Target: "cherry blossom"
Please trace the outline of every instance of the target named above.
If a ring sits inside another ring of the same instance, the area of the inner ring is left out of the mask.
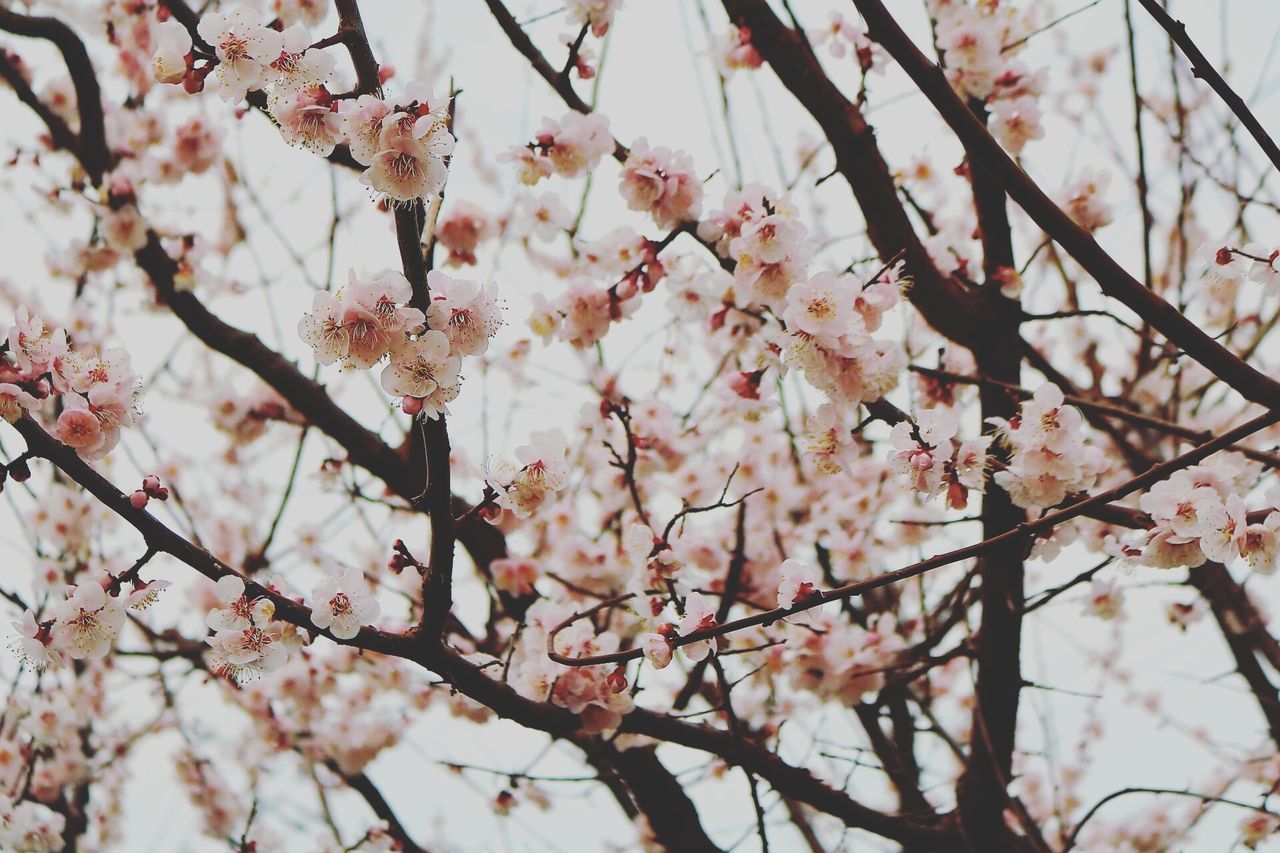
[[[787,610],[811,597],[819,590],[822,580],[821,571],[815,566],[793,559],[787,559],[781,565],[782,580],[777,589],[777,607]]]
[[[380,614],[380,607],[376,598],[368,594],[364,579],[354,572],[347,571],[340,575],[326,579],[312,589],[310,599],[312,624],[321,629],[327,629],[338,639],[353,639],[363,627],[372,625]]]
[[[332,95],[321,84],[299,87],[290,97],[282,97],[272,106],[272,114],[280,126],[282,135],[287,142],[307,149],[319,156],[328,156],[342,138],[341,119],[333,107]]]
[[[60,651],[73,660],[102,658],[110,651],[125,620],[125,608],[118,598],[107,595],[101,584],[90,581],[78,585],[68,591],[67,598],[55,606],[55,640]]]
[[[570,0],[565,4],[569,23],[575,26],[589,26],[593,35],[600,38],[606,34],[616,15],[623,4],[623,0]]]
[[[643,137],[634,143],[622,168],[619,187],[621,194],[631,209],[650,212],[659,227],[669,228],[685,220],[696,219],[700,211],[702,184],[692,170],[692,161],[689,155],[662,147],[651,148]]]
[[[251,90],[260,88],[269,80],[270,64],[280,56],[284,42],[283,35],[263,25],[261,16],[252,8],[241,6],[226,14],[214,12],[203,15],[197,27],[200,36],[215,48],[219,63],[215,72],[220,96],[229,101],[239,101]]]
[[[421,411],[428,418],[437,419],[447,412],[447,404],[459,394],[460,357],[450,354],[450,339],[442,332],[433,329],[425,332],[415,340],[404,342],[392,352],[390,362],[381,374],[381,386],[392,396],[414,398],[421,401]]]
[[[488,481],[498,494],[497,503],[519,517],[527,518],[547,500],[549,493],[560,491],[567,485],[569,472],[567,458],[568,450],[564,433],[558,429],[531,433],[529,444],[515,448],[516,463],[497,461],[491,465]]]
[[[152,64],[152,73],[155,80],[162,83],[181,83],[188,70],[187,57],[193,48],[192,39],[187,29],[178,22],[172,19],[155,24],[153,31],[156,49]]]
[[[501,306],[492,289],[467,280],[453,279],[433,269],[426,278],[432,295],[432,301],[427,312],[427,321],[430,328],[443,331],[448,338],[451,352],[459,356],[475,356],[485,352],[491,340],[503,323]]]

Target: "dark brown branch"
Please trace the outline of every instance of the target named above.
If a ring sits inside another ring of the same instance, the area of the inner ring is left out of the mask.
[[[345,783],[362,797],[377,817],[387,824],[388,832],[406,853],[425,853],[424,849],[414,842],[379,789],[365,773],[345,774],[334,760],[325,761],[327,767],[342,778]]]
[[[339,18],[339,30],[352,61],[357,77],[356,94],[375,94],[380,96],[382,91],[379,73],[379,65],[372,52],[364,27],[357,0],[335,0]]]
[[[107,145],[100,89],[94,69],[84,44],[71,28],[61,21],[51,17],[25,16],[0,6],[0,30],[21,36],[51,41],[61,53],[75,89],[80,120],[76,149],[81,162],[92,183],[97,184],[113,163]]]

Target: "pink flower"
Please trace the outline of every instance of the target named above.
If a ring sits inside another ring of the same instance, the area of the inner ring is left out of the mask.
[[[427,312],[428,325],[445,333],[449,340],[452,353],[462,356],[474,356],[485,352],[491,339],[502,325],[502,309],[493,291],[469,280],[454,279],[436,270],[428,272],[427,281],[432,300]]]
[[[750,41],[750,30],[745,27],[738,27],[731,24],[727,30],[717,38],[713,49],[718,66],[726,76],[737,70],[744,69],[758,69],[763,63],[763,59]]]
[[[855,326],[854,302],[859,284],[850,277],[838,277],[831,273],[823,272],[812,276],[808,281],[795,283],[788,291],[786,297],[787,307],[783,317],[789,328],[835,343],[845,334],[861,329]]]
[[[647,633],[640,636],[639,640],[645,658],[657,669],[665,668],[671,662],[673,655],[673,648],[669,639],[661,633]]]
[[[216,163],[221,153],[221,133],[203,115],[195,115],[174,129],[173,155],[176,163],[187,171],[196,174],[203,173]]]
[[[23,661],[26,665],[38,671],[61,665],[63,661],[62,655],[55,646],[51,626],[38,624],[31,610],[25,610],[21,620],[10,623],[18,635],[17,647],[21,649]]]
[[[452,153],[453,137],[443,129],[424,144],[409,136],[397,135],[382,142],[384,146],[373,158],[370,168],[362,176],[360,180],[397,203],[437,196],[445,185],[448,170],[442,159]]]
[[[386,102],[372,95],[362,95],[357,100],[341,102],[340,111],[342,118],[342,133],[347,138],[351,155],[360,163],[367,166],[371,165],[380,148],[380,142],[383,122],[392,109]]]
[[[668,228],[687,220],[696,219],[701,208],[702,185],[692,170],[692,160],[687,154],[662,147],[651,148],[643,137],[635,142],[622,169],[619,188],[630,209],[650,212],[659,227]]]
[[[496,588],[513,596],[520,597],[534,593],[534,584],[540,573],[537,561],[519,558],[501,558],[492,561],[490,568]]]
[[[559,491],[567,486],[569,474],[567,442],[562,431],[555,429],[547,431],[534,431],[530,437],[530,444],[516,448],[515,454],[519,464],[515,465],[508,462],[498,462],[493,465],[487,479],[489,484],[499,495],[497,503],[522,518],[527,518],[543,504],[550,493]]]
[[[25,306],[19,305],[15,313],[15,324],[10,327],[7,335],[9,352],[13,357],[18,368],[25,378],[34,378],[50,370],[55,360],[67,352],[65,332],[48,328],[41,318],[30,314]]]
[[[270,67],[266,75],[286,98],[293,92],[305,87],[320,86],[326,83],[331,75],[334,62],[332,54],[323,50],[307,50],[313,39],[304,26],[295,24],[281,33],[281,47],[279,55],[270,62]]]
[[[318,156],[327,157],[342,139],[341,118],[333,108],[333,98],[323,85],[310,85],[299,89],[290,97],[283,98],[272,105],[271,113],[279,124],[283,138],[290,144],[306,148]]]
[[[479,207],[464,200],[453,206],[449,213],[441,217],[435,231],[438,241],[449,250],[448,264],[453,265],[476,264],[476,251],[480,243],[493,237],[497,232],[497,227],[493,218]]]
[[[103,658],[109,651],[125,620],[125,610],[118,598],[107,595],[101,583],[94,581],[87,581],[69,589],[69,596],[54,607],[56,622],[55,634],[61,651],[74,660]]]
[[[590,26],[593,35],[600,39],[606,34],[618,10],[622,6],[623,0],[569,0],[565,5],[568,23],[575,27]]]
[[[77,394],[69,393],[64,396],[64,403],[66,407],[59,417],[56,426],[56,434],[59,440],[71,447],[86,458],[97,458],[107,439],[100,420],[90,409],[87,400]]]

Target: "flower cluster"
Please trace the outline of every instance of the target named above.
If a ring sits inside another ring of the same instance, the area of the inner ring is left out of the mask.
[[[895,618],[891,614],[879,613],[870,617],[866,629],[824,613],[820,613],[812,619],[814,630],[803,632],[795,661],[791,663],[796,688],[811,691],[825,698],[835,699],[849,706],[857,704],[865,694],[879,690],[885,683],[885,670],[907,646],[905,638],[898,632]]]
[[[320,156],[329,156],[339,144],[346,143],[354,160],[367,167],[360,180],[391,204],[439,196],[447,177],[447,162],[456,142],[449,128],[449,100],[437,98],[425,84],[410,83],[399,98],[386,100],[371,94],[339,99],[326,88],[335,64],[332,55],[313,46],[307,27],[297,22],[282,32],[264,24],[259,12],[242,6],[227,13],[211,12],[204,15],[196,28],[200,37],[214,48],[217,61],[195,68],[191,34],[173,19],[158,24],[152,74],[160,83],[181,83],[190,92],[200,91],[213,71],[214,88],[226,101],[241,101],[251,91],[267,91],[267,108],[287,142],[307,149]]]
[[[544,504],[550,495],[565,488],[569,480],[568,450],[564,433],[557,429],[540,432],[533,432],[530,437],[530,444],[518,447],[515,452],[518,464],[503,460],[495,460],[490,464],[486,484],[496,495],[496,504],[520,518],[527,518]]]
[[[662,147],[651,148],[645,138],[635,141],[622,168],[619,190],[630,209],[651,213],[656,224],[663,228],[670,228],[699,216],[703,186],[692,170],[692,160],[687,154]]]
[[[456,280],[434,270],[426,278],[431,297],[426,313],[407,304],[412,298],[411,286],[402,274],[388,269],[370,276],[361,276],[351,271],[348,287],[336,295],[325,292],[315,294],[312,310],[299,321],[299,335],[311,346],[318,361],[324,365],[340,362],[346,369],[369,368],[386,358],[390,359],[380,378],[385,391],[401,399],[405,412],[436,418],[447,412],[447,404],[459,395],[461,357],[482,354],[502,324],[502,309],[492,289],[464,280]]]
[[[633,706],[624,676],[621,680],[605,667],[565,667],[548,659],[545,654],[547,634],[570,614],[570,610],[542,599],[530,607],[527,616],[528,627],[525,632],[528,636],[512,662],[513,685],[524,695],[542,701],[549,701],[579,715],[585,732],[613,732]],[[619,637],[611,631],[597,634],[589,622],[580,620],[559,633],[556,639],[556,652],[571,657],[581,657],[615,652],[619,646]]]
[[[893,450],[889,459],[894,471],[910,489],[930,497],[945,490],[949,507],[955,509],[966,508],[969,490],[984,491],[988,463],[988,450],[993,437],[986,435],[966,440],[957,444],[953,441],[960,427],[954,410],[943,407],[934,407],[921,411],[915,421],[900,422],[893,427],[890,440]]]
[[[26,611],[21,621],[11,623],[17,634],[15,645],[26,665],[37,670],[60,666],[69,660],[78,661],[103,659],[110,651],[124,624],[127,610],[144,610],[154,602],[161,591],[170,585],[167,580],[143,581],[135,576],[128,580],[106,576],[99,578],[83,578],[80,583],[66,588],[65,597],[52,606],[51,618],[42,621],[31,611]]]
[[[369,94],[347,102],[342,111],[342,130],[354,159],[369,167],[360,179],[389,202],[400,203],[439,196],[447,179],[447,159],[453,152],[456,141],[449,128],[449,101],[435,96],[428,85],[414,83],[406,87],[406,92],[398,99],[386,101]]]
[[[138,419],[137,400],[139,385],[126,352],[116,349],[97,355],[79,352],[69,347],[65,330],[50,327],[40,318],[19,307],[16,313],[16,321],[6,334],[7,357],[0,361],[0,416],[11,422],[18,420],[25,411],[37,411],[52,394],[61,396],[62,409],[56,424],[56,436],[86,459],[101,459],[119,443],[122,428],[134,425]]]
[[[594,169],[603,157],[614,149],[614,142],[608,130],[608,118],[598,113],[584,114],[570,111],[558,121],[545,117],[533,141],[527,145],[511,147],[500,159],[518,164],[520,179],[525,184],[532,185],[553,174],[565,177],[577,177]]]
[[[1001,439],[1009,448],[1010,456],[1007,468],[994,474],[995,482],[1008,492],[1014,504],[1026,508],[1049,508],[1061,503],[1068,495],[1091,489],[1106,462],[1101,450],[1085,441],[1083,416],[1077,408],[1064,404],[1064,396],[1056,385],[1046,383],[1038,388],[1031,399],[1022,404],[1018,414],[1009,420],[992,419]]]
[[[871,334],[879,328],[883,312],[898,302],[901,293],[893,282],[881,281],[865,286],[852,277],[823,272],[791,286],[787,292],[783,318],[789,328],[784,357],[787,364],[801,370],[812,385],[825,393],[833,402],[853,406],[879,398],[896,386],[899,374],[905,365],[905,356],[900,347],[894,343],[873,338]]]
[[[568,277],[565,291],[552,301],[537,292],[532,297],[533,311],[528,322],[531,329],[546,342],[555,337],[581,349],[588,348],[603,338],[612,324],[632,315],[639,308],[640,300],[636,298],[641,292],[651,292],[666,273],[665,263],[658,257],[658,243],[643,238],[630,229],[621,228],[592,243],[579,243],[579,256],[587,271]],[[597,276],[622,276],[614,285],[606,286],[597,285]]]
[[[422,311],[407,305],[412,296],[411,286],[401,273],[387,269],[371,275],[358,275],[355,270],[350,270],[348,286],[337,293],[317,292],[310,312],[304,314],[298,325],[299,335],[313,350],[316,359],[322,366],[339,362],[345,369],[368,368],[376,364],[410,335],[421,331],[426,319]]]
[[[1167,479],[1156,484],[1140,498],[1139,506],[1152,518],[1153,526],[1145,535],[1146,540],[1140,552],[1142,563],[1161,568],[1202,565],[1207,559],[1228,565],[1243,558],[1252,569],[1263,574],[1273,574],[1280,551],[1280,512],[1269,510],[1260,518],[1250,519],[1241,498],[1257,475],[1257,466],[1234,454],[1224,454],[1200,465],[1177,471]]]
[[[43,804],[29,800],[15,801],[6,795],[0,794],[0,848],[18,851],[31,851],[35,853],[49,853],[64,849],[63,834],[65,830],[66,819],[64,815]]]
[[[1045,88],[1044,72],[1032,73],[1014,57],[1023,40],[1035,30],[1036,24],[1030,13],[1007,4],[952,2],[948,0],[933,0],[930,5],[936,20],[937,39],[948,78],[957,91],[971,98],[986,102],[992,114],[991,131],[1014,154],[1020,153],[1028,141],[1044,137],[1038,101]]]
[[[214,633],[206,639],[210,648],[209,669],[219,675],[240,684],[279,668],[287,661],[289,652],[284,626],[273,619],[276,606],[266,597],[247,599],[245,582],[237,576],[227,574],[216,583],[216,595],[219,605],[207,613],[206,623]]]

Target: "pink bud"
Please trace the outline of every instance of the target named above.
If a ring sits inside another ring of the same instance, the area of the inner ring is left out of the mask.
[[[207,74],[207,70],[203,69],[190,69],[183,78],[182,84],[185,91],[189,94],[197,94],[203,91]]]
[[[409,415],[414,416],[420,413],[423,407],[423,400],[420,398],[405,396],[402,401],[402,410]]]
[[[131,506],[135,509],[140,510],[145,508],[149,500],[148,494],[141,490],[136,490],[129,498]]]
[[[638,291],[637,285],[635,277],[629,276],[617,285],[616,290],[617,298],[621,301],[625,301],[634,297]]]
[[[153,493],[160,489],[161,487],[160,479],[155,474],[144,476],[142,483],[142,489],[149,494]]]

